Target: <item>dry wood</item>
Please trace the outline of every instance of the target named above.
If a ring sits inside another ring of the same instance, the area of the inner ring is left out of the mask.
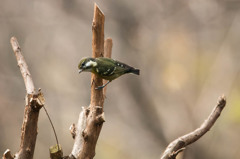
[[[37,125],[39,113],[39,111],[44,104],[44,98],[40,90],[36,94],[35,89],[31,75],[28,69],[27,63],[26,63],[17,40],[15,37],[12,37],[10,41],[17,60],[18,65],[20,69],[24,81],[27,94],[25,99],[26,101],[23,123],[21,131],[21,139],[20,150],[16,153],[14,158],[17,159],[32,159],[33,157],[36,142],[37,134]],[[4,154],[6,158],[6,154],[10,155],[10,149],[9,152],[5,154],[4,152]]]
[[[11,154],[11,152],[8,148],[4,153],[2,159],[14,159]]]
[[[103,85],[102,79],[93,74],[92,73],[92,77],[91,81],[92,85],[91,90],[91,95],[90,110],[88,115],[87,116],[87,120],[86,127],[82,134],[84,139],[82,149],[79,155],[79,159],[92,159],[95,155],[95,149],[98,138],[102,127],[102,123],[104,122],[103,105],[104,102],[103,91],[102,89],[98,90],[94,89],[97,87]],[[95,57],[100,57],[104,55],[104,23],[105,17],[104,15],[96,4],[94,6],[94,14],[92,26],[93,37],[92,42],[92,57],[97,58]]]
[[[33,94],[35,90],[33,89],[35,89],[32,79],[31,75],[28,69],[27,63],[26,63],[24,58],[21,52],[21,49],[17,40],[15,37],[12,37],[10,41],[14,52],[17,59],[17,62],[19,67],[24,80],[25,85],[27,93],[29,94]]]
[[[219,98],[217,105],[213,110],[209,116],[203,123],[201,126],[192,132],[189,133],[183,136],[182,136],[170,143],[161,157],[161,159],[175,159],[178,153],[184,150],[186,146],[190,145],[191,144],[199,139],[207,132],[208,132],[220,115],[222,111],[226,104],[226,100],[224,96],[223,96]]]
[[[103,80],[92,73],[91,84],[92,82],[91,93],[91,98],[90,105],[86,110],[83,106],[81,114],[80,112],[78,123],[74,131],[76,131],[71,133],[75,135],[75,140],[72,152],[68,158],[88,159],[92,159],[95,155],[95,151],[96,145],[102,126],[103,122],[105,121],[104,116],[103,108],[104,100],[103,91],[102,89],[98,90],[94,89],[103,84]],[[94,14],[92,26],[93,37],[92,44],[92,57],[102,57],[104,54],[104,15],[96,4],[94,6]]]
[[[92,31],[93,35],[92,40],[92,57],[96,58],[97,57],[103,57],[104,53],[104,23],[105,17],[104,15],[97,5],[95,3],[94,8],[94,15],[92,25]],[[94,74],[92,74],[91,83],[92,83],[91,92],[91,98],[90,107],[92,110],[95,106],[99,106],[103,107],[104,100],[103,95],[103,90],[101,89],[97,90],[94,88],[96,88],[103,85],[102,79],[98,77]]]
[[[86,128],[87,118],[87,113],[89,113],[89,110],[88,110],[83,107],[82,106],[82,111],[80,112],[78,121],[77,125],[73,124],[71,127],[71,133],[74,139],[75,139],[72,151],[69,157],[70,158],[78,158],[79,155],[82,149],[84,141],[83,134],[82,134],[85,128]]]
[[[104,57],[112,58],[111,57],[112,53],[112,49],[113,43],[111,38],[107,38],[104,42]],[[106,96],[106,92],[107,86],[103,88],[103,94],[105,98]],[[108,80],[103,80],[103,83],[106,83],[107,81]]]

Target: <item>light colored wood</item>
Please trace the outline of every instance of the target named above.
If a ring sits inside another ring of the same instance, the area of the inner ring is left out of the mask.
[[[107,38],[104,42],[104,57],[112,58],[111,57],[112,53],[112,49],[113,43],[111,38]],[[103,88],[103,94],[105,98],[106,96],[106,92],[107,86]],[[103,80],[103,82],[104,84],[108,82],[107,80]]]
[[[37,128],[38,122],[39,112],[42,107],[43,107],[44,103],[44,98],[40,90],[36,93],[32,78],[29,69],[28,71],[28,66],[22,54],[21,49],[17,40],[15,37],[12,37],[10,41],[17,60],[18,65],[20,69],[24,81],[27,94],[25,99],[26,103],[25,107],[24,116],[21,132],[21,137],[20,150],[16,153],[14,158],[17,159],[32,159],[33,157],[36,142],[38,131],[38,126]]]
[[[103,80],[95,75],[93,74],[92,73],[91,84],[92,82],[91,93],[91,98],[90,105],[88,109],[84,109],[80,114],[79,121],[78,120],[80,126],[77,126],[77,130],[80,135],[79,137],[75,139],[74,147],[74,151],[70,154],[69,158],[73,158],[73,155],[75,158],[82,159],[92,159],[95,155],[95,150],[98,138],[104,121],[105,121],[104,117],[103,106],[104,102],[103,89],[98,90],[94,89],[98,87],[98,86],[102,86],[103,82]],[[104,15],[96,4],[94,6],[94,14],[92,26],[93,37],[92,42],[92,57],[96,58],[97,57],[103,57],[104,53],[104,19],[105,19]],[[86,116],[82,118],[81,114]]]

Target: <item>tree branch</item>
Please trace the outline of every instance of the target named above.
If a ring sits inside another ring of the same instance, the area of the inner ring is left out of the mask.
[[[28,69],[27,63],[26,63],[24,58],[21,52],[21,49],[16,38],[14,37],[12,37],[10,41],[14,52],[17,59],[18,66],[19,66],[22,76],[24,80],[25,85],[27,93],[27,94],[31,94],[35,93],[35,89],[32,79],[31,75]]]
[[[96,145],[102,126],[103,122],[105,121],[104,116],[103,108],[104,98],[102,89],[96,90],[95,88],[103,85],[103,80],[92,73],[91,84],[92,82],[91,91],[91,98],[90,105],[87,109],[83,108],[82,112],[80,113],[78,123],[76,128],[72,127],[71,131],[74,137],[75,135],[75,140],[72,152],[69,156],[69,158],[88,159],[92,159],[95,155],[95,151]],[[93,37],[92,44],[92,57],[96,58],[97,57],[102,57],[104,54],[104,21],[105,17],[97,5],[95,3],[94,8],[94,14],[92,26]]]
[[[20,69],[22,76],[24,80],[25,86],[27,93],[25,100],[26,100],[26,104],[24,114],[23,125],[22,125],[20,150],[16,153],[14,158],[17,159],[32,159],[33,157],[36,142],[37,134],[37,125],[39,113],[39,111],[44,104],[44,99],[43,95],[40,90],[39,90],[36,94],[35,89],[30,72],[29,72],[27,64],[21,52],[21,50],[17,40],[15,37],[12,37],[10,41],[17,60],[18,65]],[[10,151],[9,149],[9,153],[10,155]],[[6,157],[5,153],[4,154]]]
[[[95,2],[94,9],[94,14],[92,26],[93,37],[92,42],[92,57],[94,58],[99,57],[103,57],[104,55],[104,23],[105,17],[101,10],[99,8]],[[104,100],[103,95],[103,91],[102,89],[96,90],[95,88],[99,87],[97,86],[102,86],[102,79],[94,74],[92,74],[91,83],[92,83],[91,92],[91,98],[90,107],[92,110],[95,106],[99,106],[103,107]]]
[[[107,38],[104,42],[104,57],[112,58],[111,57],[112,53],[112,49],[113,43],[111,38]],[[103,96],[106,97],[106,91],[107,87],[106,85],[103,89]],[[106,83],[107,81],[108,80],[103,80],[103,83]]]
[[[161,157],[161,159],[175,159],[178,153],[184,150],[186,146],[190,145],[191,144],[199,139],[207,132],[208,132],[220,115],[222,111],[226,104],[226,100],[224,96],[223,96],[219,98],[217,105],[213,110],[209,116],[203,123],[201,126],[192,132],[180,137],[169,144],[165,151]]]

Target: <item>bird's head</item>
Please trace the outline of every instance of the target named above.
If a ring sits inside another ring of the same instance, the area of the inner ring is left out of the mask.
[[[92,68],[97,66],[97,63],[95,59],[90,57],[84,57],[86,58],[82,58],[79,63],[78,67],[79,71],[79,73],[84,72],[92,72]]]

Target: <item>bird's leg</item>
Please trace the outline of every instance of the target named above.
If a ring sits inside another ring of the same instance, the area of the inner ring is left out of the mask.
[[[96,88],[94,89],[98,90],[102,89],[110,83],[110,81],[107,82],[107,83],[103,85]]]

